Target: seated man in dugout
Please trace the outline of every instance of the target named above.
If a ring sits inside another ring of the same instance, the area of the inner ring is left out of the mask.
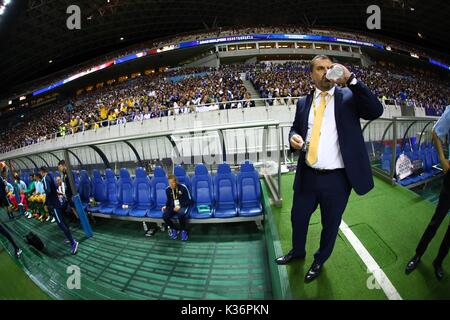
[[[179,184],[175,175],[169,175],[168,177],[169,185],[166,190],[166,194],[167,198],[166,205],[162,208],[163,214],[163,218],[166,224],[169,228],[169,234],[172,239],[177,239],[180,230],[176,228],[171,218],[177,215],[179,222],[181,230],[181,240],[185,242],[188,238],[188,235],[186,227],[188,215],[188,211],[190,206],[192,202],[190,192],[184,184]]]

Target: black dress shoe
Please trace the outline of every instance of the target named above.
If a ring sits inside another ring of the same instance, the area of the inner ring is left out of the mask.
[[[314,261],[312,265],[306,274],[305,277],[305,282],[310,282],[317,278],[319,276],[323,265],[320,264]]]
[[[409,261],[406,267],[405,272],[406,274],[410,274],[417,266],[420,261],[420,259],[421,257],[416,255]]]
[[[438,280],[442,280],[442,279],[444,276],[444,271],[442,267],[442,264],[435,261],[434,260],[433,265],[435,270],[435,274]]]
[[[283,256],[278,257],[275,261],[278,265],[284,265],[289,263],[294,260],[298,260],[306,258],[305,257],[305,255],[299,256],[295,256],[291,253],[293,252],[291,250],[289,253]]]

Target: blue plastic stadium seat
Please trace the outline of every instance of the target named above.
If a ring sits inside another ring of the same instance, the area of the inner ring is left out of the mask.
[[[440,162],[437,150],[435,146],[433,144],[430,149],[431,149],[432,159],[432,164],[435,165],[439,164]]]
[[[432,169],[432,159],[431,150],[429,150],[426,143],[422,143],[420,147],[420,158],[423,162],[424,173],[421,175],[423,179],[424,181],[432,176],[433,176]]]
[[[154,173],[154,176],[151,181],[151,188],[152,202],[154,203],[154,207],[150,209],[147,215],[153,218],[162,218],[163,214],[161,210],[165,204],[167,200],[166,193],[166,189],[168,186],[168,180],[165,171],[160,166],[156,166]]]
[[[195,173],[192,179],[192,195],[194,203],[193,207],[190,213],[190,217],[194,219],[203,219],[212,218],[214,210],[213,206],[214,202],[213,184],[212,178],[204,164],[197,164],[195,168]],[[198,206],[201,205],[210,206],[211,209],[210,212],[198,212]]]
[[[117,183],[118,187],[117,199],[118,198],[119,204],[115,209],[114,207],[113,214],[123,216],[127,216],[134,205],[133,182],[131,178],[130,174],[127,169],[123,168],[120,170],[119,179]]]
[[[412,161],[417,160],[421,159],[420,158],[420,154],[419,149],[417,145],[418,144],[414,144],[412,147],[411,159]]]
[[[92,186],[92,195],[97,204],[93,206],[89,205],[88,204],[87,210],[90,212],[99,212],[101,207],[105,202],[107,200],[106,193],[106,185],[98,170],[93,170],[93,175],[91,180]]]
[[[404,179],[399,181],[400,185],[405,186],[407,186],[415,182],[415,181],[412,177],[408,177]]]
[[[430,143],[429,148],[431,155],[431,162],[432,166],[438,165],[440,162],[437,150],[434,145],[435,144]],[[431,173],[434,175],[438,174],[442,171],[438,169],[432,167],[431,169]]]
[[[150,180],[147,175],[144,169],[139,166],[136,170],[136,176],[133,185],[135,203],[134,207],[130,210],[129,215],[136,217],[144,217],[148,215],[149,211],[152,206],[151,191],[151,187]]]
[[[396,147],[396,158],[397,160],[400,155],[401,153],[401,148],[400,144],[397,144]]]
[[[72,171],[75,185],[75,187],[78,191],[78,188],[80,180],[78,171]]]
[[[238,215],[237,206],[237,194],[236,179],[235,175],[231,171],[231,169],[229,165],[225,163],[218,165],[217,175],[214,178],[215,204],[214,217],[219,218],[226,218],[235,217]]]
[[[105,181],[106,199],[105,203],[102,203],[101,208],[100,206],[99,212],[105,214],[112,214],[113,211],[118,205],[119,204],[117,196],[118,192],[118,188],[116,178],[114,172],[110,169],[106,169],[105,172],[105,177],[106,177]]]
[[[57,178],[59,177],[60,179],[61,175],[59,171],[55,171],[54,180],[55,178],[55,182],[57,185]]]
[[[29,175],[29,171],[22,171],[20,177],[22,181],[24,181],[27,186],[28,186],[30,182]]]
[[[407,157],[411,160],[412,156],[412,149],[409,143],[407,141],[404,146],[403,151]]]
[[[261,196],[261,192],[259,178],[258,174],[254,168],[253,164],[249,161],[245,161],[240,167],[240,171],[237,176],[238,197],[239,207],[239,216],[249,217],[250,216],[256,216],[262,214],[262,206],[260,200]]]
[[[385,146],[384,149],[383,153],[381,157],[381,169],[384,171],[389,173],[391,168],[392,154],[392,148],[389,146]]]
[[[80,175],[80,179],[78,189],[78,191],[83,208],[84,209],[86,209],[89,203],[90,198],[91,194],[91,182],[88,174],[86,170],[81,170]]]
[[[177,178],[177,179],[180,184],[184,184],[188,189],[190,191],[192,190],[192,186],[190,177],[187,174],[185,170],[182,166],[178,165],[174,167],[174,174]]]

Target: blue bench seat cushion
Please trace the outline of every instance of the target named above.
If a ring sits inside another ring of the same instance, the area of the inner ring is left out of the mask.
[[[148,215],[150,208],[146,206],[145,206],[138,205],[134,207],[129,211],[129,215],[135,217],[145,217]]]
[[[124,216],[129,215],[130,210],[134,206],[133,187],[133,183],[131,179],[130,175],[127,169],[123,168],[120,171],[118,183],[117,182],[118,188],[118,197],[119,205],[112,212],[117,215]]]
[[[100,213],[105,214],[112,214],[114,210],[117,206],[117,204],[108,204],[108,203],[100,206],[99,211]]]
[[[103,214],[112,214],[114,210],[119,204],[117,196],[117,183],[114,172],[110,169],[106,169],[105,172],[106,180],[105,178],[106,192],[106,199],[105,203],[102,203],[99,209],[99,212]]]
[[[219,218],[227,218],[236,217],[238,213],[237,208],[237,199],[236,180],[235,176],[231,171],[231,169],[229,165],[225,163],[218,165],[217,173],[214,179],[215,195],[215,204],[214,217]]]
[[[197,206],[198,205],[194,205],[190,211],[190,213],[189,217],[193,219],[205,219],[212,218],[213,216],[214,210],[212,207],[210,212],[199,212]]]
[[[133,208],[130,210],[129,215],[136,217],[144,217],[148,214],[150,209],[153,205],[151,195],[151,184],[147,174],[143,168],[139,167],[136,170],[136,177],[133,184],[135,204]]]
[[[101,209],[102,205],[101,203],[97,203],[97,204],[93,206],[89,205],[86,208],[87,211],[94,213],[99,213],[100,211],[100,207]]]
[[[164,206],[156,206],[156,207],[149,209],[147,216],[153,218],[161,218],[163,217],[162,208]]]
[[[263,211],[262,206],[260,203],[255,203],[251,204],[250,202],[249,206],[241,206],[239,209],[239,216],[246,217],[256,216],[261,215]]]
[[[152,218],[162,218],[163,214],[161,210],[162,207],[165,206],[167,199],[166,193],[166,189],[168,186],[168,180],[165,172],[162,167],[158,166],[154,170],[154,175],[151,181],[152,195],[152,200],[154,207],[149,210],[148,216]]]
[[[213,183],[212,178],[204,164],[197,164],[195,168],[195,172],[192,178],[192,195],[194,203],[193,207],[190,214],[190,218],[195,219],[203,219],[212,218],[214,211],[214,203]],[[196,207],[202,205],[207,205],[211,208],[210,212],[206,213],[202,213],[198,211],[198,207]]]
[[[251,162],[247,161],[241,165],[240,171],[238,175],[238,179],[237,183],[238,187],[239,211],[239,216],[254,216],[259,215],[263,213],[262,206],[260,200],[261,194],[260,187],[259,176]]]

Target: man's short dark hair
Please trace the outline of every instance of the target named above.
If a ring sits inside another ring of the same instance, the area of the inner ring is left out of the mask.
[[[314,71],[313,70],[314,64],[316,60],[320,60],[324,59],[331,60],[329,61],[333,62],[333,59],[330,57],[326,55],[316,55],[316,56],[312,58],[312,59],[309,63],[310,72]]]
[[[58,166],[61,165],[65,166],[65,160],[61,160],[58,162]]]
[[[45,172],[47,172],[47,168],[45,166],[41,166],[43,167],[40,167],[40,171]]]
[[[171,174],[169,175],[168,176],[168,180],[172,180],[172,179],[176,181],[178,181],[176,176],[172,174]]]

